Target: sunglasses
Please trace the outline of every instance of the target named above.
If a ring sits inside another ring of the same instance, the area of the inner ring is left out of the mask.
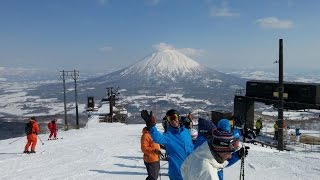
[[[166,117],[168,122],[173,121],[178,121],[179,120],[179,116],[177,114],[173,114],[171,115],[167,115]]]

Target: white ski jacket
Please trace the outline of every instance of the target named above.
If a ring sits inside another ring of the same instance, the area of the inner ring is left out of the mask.
[[[218,174],[218,170],[223,168],[228,165],[228,161],[226,161],[222,164],[221,164],[216,161],[211,153],[208,143],[204,143],[196,149],[193,153],[188,156],[186,160],[182,163],[181,170],[182,176],[184,180],[219,180]]]

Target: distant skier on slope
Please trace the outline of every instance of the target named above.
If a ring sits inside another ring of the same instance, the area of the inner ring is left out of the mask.
[[[169,171],[168,173],[170,180],[182,180],[181,172],[180,169],[183,162],[192,151],[193,149],[193,145],[190,134],[189,130],[184,127],[180,125],[180,116],[177,110],[172,109],[166,112],[166,116],[169,124],[166,133],[162,134],[155,128],[156,120],[154,116],[152,116],[152,110],[150,113],[146,110],[141,110],[141,116],[146,123],[148,131],[153,138],[154,142],[165,145],[168,156]]]
[[[300,128],[296,128],[295,130],[296,142],[296,143],[300,143],[300,136],[301,138]]]
[[[27,144],[25,146],[24,152],[22,153],[33,153],[37,152],[35,150],[37,142],[37,137],[40,130],[39,126],[36,121],[35,117],[31,117],[25,128],[27,136]],[[29,147],[31,146],[31,151],[29,151]]]
[[[52,135],[54,138],[55,139],[57,139],[57,130],[56,119],[53,120],[48,123],[48,130],[49,128],[50,134],[48,140],[51,140]]]
[[[263,128],[262,120],[261,116],[260,118],[258,118],[255,125],[256,129],[256,136],[259,136],[260,134],[261,129]]]

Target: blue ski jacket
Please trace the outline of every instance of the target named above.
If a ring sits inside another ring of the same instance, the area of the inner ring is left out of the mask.
[[[190,131],[184,127],[176,128],[170,127],[169,125],[166,133],[162,134],[158,131],[156,127],[155,126],[151,128],[150,127],[149,132],[152,137],[153,141],[159,144],[165,145],[167,154],[168,154],[169,160],[168,158],[169,170],[168,175],[171,180],[183,180],[182,178],[180,169],[183,162],[187,157],[193,150],[193,145],[190,133]]]

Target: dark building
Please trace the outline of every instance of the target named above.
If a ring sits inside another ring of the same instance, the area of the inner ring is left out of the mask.
[[[211,111],[211,117],[212,121],[216,126],[218,122],[221,119],[228,119],[230,120],[232,116],[232,112],[230,112],[221,110],[219,111]]]
[[[283,93],[284,101],[284,108],[287,109],[297,110],[300,109],[318,109],[320,102],[320,84],[314,83],[289,82],[288,82],[284,82],[284,95]],[[266,104],[273,104],[277,107],[278,95],[278,86],[279,86],[277,81],[263,81],[253,80],[251,81],[247,81],[246,86],[246,96],[252,98],[256,101],[262,102]]]
[[[253,129],[254,127],[254,100],[250,98],[248,98],[244,96],[235,96],[234,101],[234,116],[236,120],[235,125],[236,126],[244,126],[248,128]]]

